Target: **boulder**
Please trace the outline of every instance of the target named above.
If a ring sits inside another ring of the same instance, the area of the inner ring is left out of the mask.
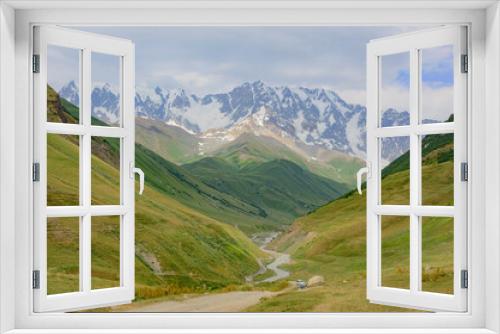
[[[325,281],[323,276],[321,276],[317,275],[312,277],[308,280],[307,285],[309,287],[319,286],[323,284],[324,284]]]

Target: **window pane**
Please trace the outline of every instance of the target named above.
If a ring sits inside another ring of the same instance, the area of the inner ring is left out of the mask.
[[[409,217],[403,216],[381,216],[381,250],[382,286],[409,289],[410,282],[409,273],[410,249],[410,222]]]
[[[401,126],[410,124],[409,107],[409,78],[410,74],[409,67],[409,52],[384,56],[380,56],[380,80],[381,86],[379,92],[379,121],[380,127]]]
[[[92,52],[92,92],[91,96],[92,116],[91,124],[102,126],[120,126],[121,118],[120,92],[121,90],[121,77],[120,73],[121,61],[120,57]]]
[[[453,260],[454,232],[454,225],[453,218],[445,217],[421,217],[422,231],[422,291],[435,292],[449,294],[453,294],[454,264]]]
[[[453,88],[454,82],[453,59],[453,47],[450,45],[433,48],[425,49],[421,50],[421,94],[421,123],[431,123],[452,121],[453,111]]]
[[[67,48],[58,46],[48,45],[47,50],[47,119],[49,122],[70,123],[79,123],[79,119],[80,89],[79,85],[80,79],[80,56],[81,50]]]
[[[381,174],[381,204],[386,205],[409,205],[409,184],[409,163],[410,159],[409,154],[409,145],[410,139],[406,136],[400,137],[389,137],[380,139],[380,162],[383,168]]]
[[[79,136],[71,135],[47,134],[47,206],[74,206],[80,204],[79,195]]]
[[[120,216],[96,216],[92,217],[91,236],[92,234],[91,253],[92,289],[96,289],[116,287],[120,286]]]
[[[437,134],[424,136],[421,139],[422,169],[421,177],[422,181],[421,185],[422,205],[429,205],[454,206],[454,134]]]
[[[79,291],[79,233],[80,217],[71,217],[67,218],[47,218],[47,284],[48,294],[55,294]]]
[[[92,151],[91,191],[92,195],[92,205],[120,205],[120,138],[98,137],[92,137],[91,149]]]

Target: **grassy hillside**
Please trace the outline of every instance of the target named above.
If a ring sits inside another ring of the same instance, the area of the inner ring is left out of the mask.
[[[147,175],[147,181],[166,195],[175,197],[179,201],[196,210],[221,221],[238,226],[249,235],[260,231],[280,229],[282,224],[288,224],[296,218],[331,200],[346,192],[348,188],[344,185],[316,175],[309,172],[301,157],[280,143],[249,135],[244,135],[229,146],[214,153],[221,156],[216,158],[203,158],[195,162],[179,166],[164,159],[160,155],[141,144],[136,145],[136,163]],[[159,137],[157,144],[163,147],[164,156],[170,156],[174,146],[178,148],[188,146],[194,139],[181,129],[168,126],[163,124],[155,125],[146,120],[140,120],[138,133],[149,140],[144,145],[150,145],[154,138]],[[146,129],[153,131],[148,136],[144,133]],[[292,161],[298,161],[302,166],[295,165]],[[180,138],[173,137],[178,131]],[[176,145],[171,142],[180,139]],[[289,161],[275,159],[288,159]]]
[[[204,214],[220,221],[234,225],[249,234],[270,228],[265,220],[266,218],[259,208],[241,199],[213,188],[203,182],[187,169],[169,162],[165,160],[153,152],[138,144],[136,146],[136,165],[145,171],[147,183],[166,195],[174,198],[178,201],[191,208]]]
[[[174,163],[179,164],[185,163],[197,158],[198,152],[198,139],[181,128],[165,124],[157,121],[140,118],[136,118],[136,142],[153,151],[165,159]]]
[[[291,161],[303,168],[313,173],[350,186],[354,186],[356,172],[363,163],[361,160],[344,154],[331,152],[329,155],[320,159],[312,159],[310,155],[304,152],[295,151],[285,145],[270,137],[264,136],[258,136],[248,133],[244,133],[233,141],[224,145],[213,152],[210,155],[224,160],[229,163],[240,168],[250,165],[257,164],[279,159],[283,159]]]
[[[136,196],[136,296],[140,299],[185,292],[203,292],[244,281],[245,276],[256,271],[259,267],[256,258],[265,256],[239,229],[209,217],[183,204],[176,198],[179,193],[193,201],[204,197],[203,189],[210,188],[200,183],[200,188],[188,191],[187,183],[180,182],[169,189],[161,189],[161,183],[155,183],[154,178],[149,176],[143,196]],[[74,291],[78,286],[78,218],[49,219],[48,234],[48,273],[49,293],[56,293]],[[78,141],[75,137],[52,135],[48,137],[48,205],[78,205]],[[115,217],[93,217],[92,258],[93,288],[100,288],[118,285],[118,251],[119,225]],[[116,203],[117,199],[119,174],[116,168],[116,157],[117,143],[103,138],[93,140],[92,173],[92,191],[94,204]],[[49,88],[49,120],[61,121],[60,113],[64,113],[67,122],[76,122],[76,108],[66,110],[54,91]],[[138,164],[143,168],[157,168],[164,171],[160,165],[154,165],[159,158],[141,150],[140,145],[137,151],[142,160]]]
[[[295,150],[273,138],[263,135],[258,135],[248,132],[244,132],[237,138],[231,142],[225,143],[218,141],[200,139],[180,128],[156,121],[140,118],[136,119],[136,142],[149,149],[168,161],[178,164],[191,163],[207,156],[221,158],[227,162],[239,167],[266,162],[278,159],[285,159],[291,161],[315,174],[343,183],[354,186],[356,172],[363,163],[360,159],[337,152],[328,151],[312,153],[303,148],[296,147]],[[200,155],[199,148],[203,148],[204,155]],[[310,158],[316,155],[322,156],[318,159]]]
[[[222,146],[212,153],[215,156],[239,168],[262,163],[277,159],[285,159],[294,162],[302,167],[306,167],[302,157],[297,153],[288,148],[287,146],[269,137],[262,136],[258,136],[248,133],[244,133],[234,140]]]
[[[369,303],[366,299],[365,271],[366,267],[366,197],[353,193],[336,200],[295,221],[287,233],[283,234],[273,245],[278,250],[288,252],[292,255],[293,263],[287,267],[292,271],[292,279],[307,279],[315,275],[323,275],[326,283],[320,287],[286,293],[266,300],[248,310],[271,312],[293,311],[348,312],[406,311],[399,309]],[[451,219],[430,217],[423,220],[422,229],[423,273],[423,288],[427,291],[448,293],[452,292],[453,272],[453,224]],[[451,135],[436,135],[426,137],[423,142],[423,173],[427,187],[423,189],[429,203],[441,202],[452,197],[453,191],[450,179],[453,174]],[[383,284],[387,286],[400,287],[408,287],[408,247],[408,218],[384,217],[382,221],[382,254]],[[389,200],[400,197],[399,190],[407,186],[407,163],[404,155],[384,170],[384,181],[391,185],[386,195]]]
[[[344,194],[348,189],[345,185],[316,175],[288,160],[280,159],[259,163],[253,162],[240,167],[220,158],[205,158],[194,163],[182,165],[188,170],[213,188],[242,200],[258,208],[261,215],[274,225],[274,229],[279,229],[281,224],[287,224],[296,218]]]

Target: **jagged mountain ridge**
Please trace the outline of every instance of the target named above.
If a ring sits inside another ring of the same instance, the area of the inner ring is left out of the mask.
[[[366,107],[346,102],[334,91],[321,88],[291,87],[282,86],[270,87],[259,80],[251,83],[247,82],[225,93],[213,94],[202,96],[191,94],[182,89],[168,90],[157,87],[153,89],[138,89],[135,98],[137,116],[163,122],[180,127],[197,136],[212,136],[216,133],[223,138],[227,132],[235,132],[233,128],[238,126],[252,115],[260,126],[269,128],[277,135],[294,141],[306,147],[319,147],[324,149],[342,152],[353,156],[364,157],[366,146]],[[93,86],[92,97],[92,112],[94,116],[106,122],[117,122],[119,94],[107,84]],[[407,123],[409,118],[408,112],[390,109],[383,113],[382,126],[400,125]],[[391,149],[384,150],[384,159],[390,160],[404,153],[406,146],[404,140],[394,139]],[[59,91],[61,96],[76,104],[78,100],[78,91],[74,82],[70,82]]]

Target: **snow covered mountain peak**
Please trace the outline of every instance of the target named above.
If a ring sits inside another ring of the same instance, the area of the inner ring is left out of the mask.
[[[201,96],[191,94],[183,89],[165,89],[158,86],[154,88],[138,87],[135,99],[136,114],[141,117],[155,120],[178,126],[197,136],[230,140],[245,131],[263,135],[270,135],[293,140],[301,145],[343,152],[355,156],[364,156],[366,149],[366,107],[347,103],[335,91],[322,88],[271,86],[259,80],[252,82],[245,82],[229,91]],[[92,97],[93,113],[108,122],[117,121],[119,95],[110,88],[105,85],[93,88]],[[404,124],[409,117],[408,113],[390,109],[383,115],[382,122],[384,126]],[[61,96],[72,101],[74,95],[71,82],[60,91]]]
[[[62,96],[67,100],[73,104],[77,106],[79,106],[79,90],[78,86],[75,82],[74,80],[73,80],[69,82],[69,83],[62,87],[59,93]]]

